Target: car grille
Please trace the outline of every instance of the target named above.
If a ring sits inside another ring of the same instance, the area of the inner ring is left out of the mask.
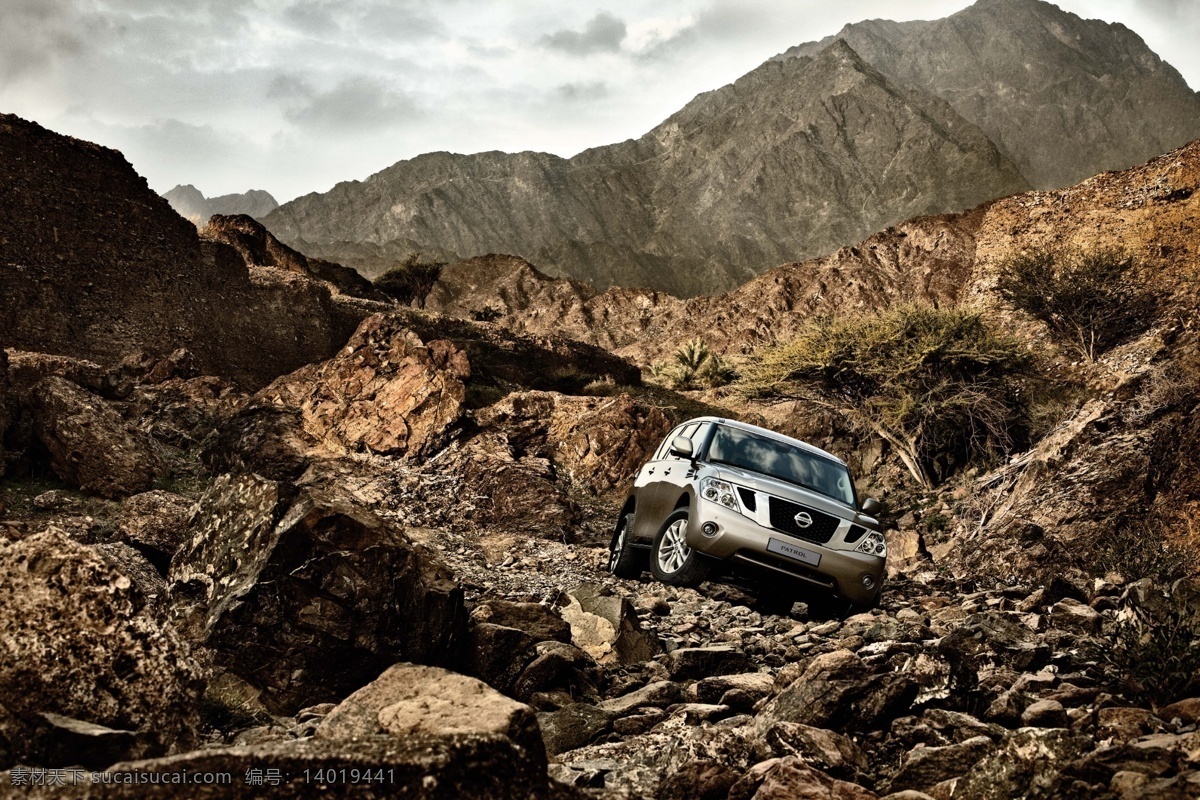
[[[840,523],[840,519],[812,508],[777,498],[771,496],[769,503],[770,521],[772,528],[793,537],[816,543],[823,544],[829,541]],[[801,527],[795,520],[795,516],[801,512],[811,515],[813,522],[809,527]]]

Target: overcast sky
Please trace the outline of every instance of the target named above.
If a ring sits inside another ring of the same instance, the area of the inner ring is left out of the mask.
[[[793,0],[574,0],[0,0],[0,111],[19,114],[52,129],[120,149],[157,192],[188,182],[210,196],[262,187],[282,202],[309,191],[325,191],[340,180],[360,179],[401,159],[430,151],[541,150],[569,156],[583,149],[641,135],[701,92],[726,84],[787,47],[835,33],[843,24],[868,18],[927,19],[943,17],[970,4],[965,0]],[[1061,0],[1059,6],[1085,17],[1125,23],[1184,75],[1194,90],[1200,86],[1200,0]]]

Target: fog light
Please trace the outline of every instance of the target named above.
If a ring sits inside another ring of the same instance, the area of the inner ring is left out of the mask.
[[[862,578],[862,583],[865,589],[870,590],[874,587],[875,581],[871,575],[864,575]]]
[[[718,525],[713,522],[705,522],[701,529],[703,534],[710,537],[715,535],[718,531]]]

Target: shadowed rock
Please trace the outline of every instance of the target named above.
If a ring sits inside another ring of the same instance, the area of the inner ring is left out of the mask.
[[[310,490],[300,491],[254,476],[222,476],[202,499],[187,541],[176,553],[169,575],[174,612],[187,636],[213,649],[217,663],[263,690],[261,699],[270,709],[291,712],[311,704],[339,700],[398,659],[435,664],[453,663],[464,634],[465,616],[461,593],[440,564],[397,529],[369,513]]]

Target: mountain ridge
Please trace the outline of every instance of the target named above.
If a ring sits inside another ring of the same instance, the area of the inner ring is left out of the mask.
[[[324,195],[307,195],[282,206],[264,221],[280,239],[306,252],[378,273],[413,250],[442,257],[496,251],[518,252],[555,274],[607,285],[645,285],[685,295],[734,287],[773,263],[823,252],[911,216],[972,206],[985,199],[1028,188],[1018,171],[979,130],[941,100],[898,88],[844,44],[833,44],[811,59],[765,63],[730,85],[699,96],[640,138],[588,150],[570,159],[539,153],[427,154],[401,162],[357,183],[341,183]]]

